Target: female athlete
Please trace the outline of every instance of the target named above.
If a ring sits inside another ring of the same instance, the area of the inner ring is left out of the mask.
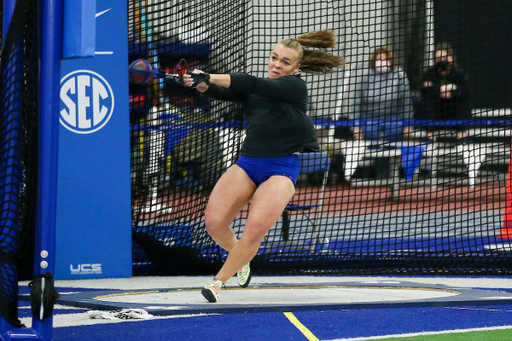
[[[240,287],[247,287],[251,278],[250,262],[256,254],[265,235],[277,221],[294,194],[300,167],[298,153],[320,151],[312,120],[306,114],[308,95],[306,84],[299,73],[327,73],[345,64],[343,58],[323,51],[336,45],[333,32],[324,30],[304,34],[295,39],[285,39],[275,45],[268,59],[268,78],[259,78],[245,74],[208,74],[198,69],[184,76],[185,85],[196,89],[205,95],[215,99],[245,102],[247,129],[239,158],[219,179],[210,195],[204,218],[207,231],[214,241],[228,252],[228,257],[219,272],[202,290],[203,296],[211,303],[219,300],[221,286],[236,273]],[[242,236],[238,240],[230,226],[236,216],[249,201],[252,202]],[[320,49],[306,49],[312,47]]]

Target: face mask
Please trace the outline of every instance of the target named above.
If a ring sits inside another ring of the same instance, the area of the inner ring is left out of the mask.
[[[435,66],[436,67],[438,71],[442,72],[443,71],[447,71],[448,69],[449,63],[446,61],[440,61],[436,63]]]
[[[380,60],[376,60],[375,63],[375,70],[380,73],[385,73],[389,72],[391,64],[387,61]]]

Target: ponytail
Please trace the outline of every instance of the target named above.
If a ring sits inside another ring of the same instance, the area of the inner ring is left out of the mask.
[[[333,31],[325,30],[318,31],[314,31],[301,35],[295,39],[291,38],[282,41],[279,43],[286,47],[294,50],[298,52],[300,63],[300,70],[305,73],[310,73],[323,74],[333,72],[335,68],[343,67],[346,64],[344,58],[325,51],[328,48],[333,48],[336,44]],[[318,49],[307,49],[304,47],[312,47]]]

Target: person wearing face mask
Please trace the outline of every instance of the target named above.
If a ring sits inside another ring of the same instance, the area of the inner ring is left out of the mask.
[[[382,46],[374,50],[370,56],[369,67],[363,73],[356,82],[354,94],[354,101],[349,110],[349,118],[359,120],[360,125],[353,128],[353,132],[356,139],[361,139],[384,142],[398,142],[409,136],[412,130],[409,126],[403,126],[403,120],[412,119],[413,115],[409,85],[407,77],[401,68],[396,65],[393,53],[388,47]]]
[[[435,120],[460,120],[469,118],[471,114],[469,85],[464,71],[458,67],[454,52],[451,44],[444,42],[435,45],[434,52],[434,65],[424,73],[422,81],[422,98],[420,109],[419,118]],[[457,138],[460,139],[465,136],[463,126],[457,126],[435,127],[425,127],[428,133],[429,139],[434,139],[437,131],[445,129],[454,129],[458,131]]]

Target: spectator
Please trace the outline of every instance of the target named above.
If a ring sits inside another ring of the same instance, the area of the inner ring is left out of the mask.
[[[457,61],[452,46],[448,43],[444,42],[435,45],[434,54],[434,66],[423,75],[421,92],[422,98],[419,109],[419,114],[418,118],[436,120],[458,120],[467,119],[471,116],[469,87],[464,71],[458,67]],[[459,125],[438,128],[431,126],[426,128],[429,139],[434,139],[435,131],[441,131],[447,129],[453,129],[457,130],[457,138],[462,139],[465,135],[463,126]]]
[[[404,136],[408,137],[412,130],[409,126],[403,127],[403,120],[412,118],[413,114],[410,96],[409,82],[403,70],[397,66],[393,53],[388,47],[382,46],[374,50],[371,54],[368,67],[357,81],[354,96],[354,104],[349,112],[349,118],[360,120],[360,126],[356,126],[353,131],[355,138],[375,141],[396,142],[402,141]]]

